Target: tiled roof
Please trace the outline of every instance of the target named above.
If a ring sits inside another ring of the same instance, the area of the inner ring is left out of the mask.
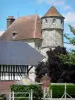
[[[55,16],[56,18],[56,16],[65,18],[57,11],[57,10],[53,5],[44,16],[45,17],[53,16],[51,17]]]
[[[1,37],[1,40],[21,40],[33,38],[37,38],[42,39],[41,32],[41,20],[39,16],[35,14],[36,15],[32,15],[24,17],[17,18],[8,28],[5,32]],[[14,35],[16,36],[14,37],[13,35]],[[16,33],[14,34],[12,33]]]

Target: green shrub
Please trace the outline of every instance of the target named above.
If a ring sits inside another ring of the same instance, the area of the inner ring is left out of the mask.
[[[74,84],[70,85],[71,84],[67,85],[67,93],[70,95],[75,98],[75,85]]]
[[[57,98],[62,97],[62,96],[64,92],[64,85],[51,85],[52,93],[52,97]]]
[[[1,100],[6,100],[6,98],[5,94],[1,94],[0,96]]]
[[[61,98],[64,93],[65,87],[65,83],[63,84],[58,83],[60,84],[52,84],[50,85],[50,89],[52,89],[52,97],[55,98]],[[66,87],[66,92],[71,96],[74,98],[75,98],[75,85],[73,84],[67,84]],[[68,97],[68,96],[67,95],[67,97]]]
[[[39,85],[26,85],[28,86],[22,85],[14,85],[11,87],[11,91],[18,92],[30,92],[32,88],[33,94],[33,100],[41,100],[43,94],[41,88],[41,86]],[[18,94],[14,95],[17,97],[22,96],[24,97],[24,96],[28,97],[28,95],[26,94]],[[16,98],[14,99],[17,100],[28,100],[28,98],[20,98],[22,99],[18,98],[20,99]]]

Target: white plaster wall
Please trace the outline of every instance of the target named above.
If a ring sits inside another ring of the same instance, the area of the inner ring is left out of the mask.
[[[40,51],[41,45],[41,41],[42,43],[41,39],[28,39],[24,41],[27,42],[30,46],[34,48],[38,51]]]
[[[29,39],[24,41],[27,42],[27,43],[38,51],[40,52],[41,44],[41,40],[39,39]],[[33,81],[35,81],[35,76],[36,78],[35,71],[35,66],[32,66],[34,67],[30,70],[29,74],[29,78]],[[30,67],[31,67],[31,66],[30,65]]]
[[[28,39],[24,41],[26,42],[31,46],[34,48],[35,48],[35,43],[34,39]]]
[[[36,78],[35,71],[35,66],[33,66],[33,67],[29,72],[29,77],[34,83],[35,81],[35,76]],[[31,66],[30,65],[30,67],[31,67]]]
[[[35,77],[35,71],[34,66],[29,72],[29,77],[32,81],[36,81],[35,80],[36,75]],[[35,42],[34,39],[31,39],[24,41],[27,42],[31,47],[36,48],[35,46]],[[31,67],[31,66],[30,65],[30,67]]]

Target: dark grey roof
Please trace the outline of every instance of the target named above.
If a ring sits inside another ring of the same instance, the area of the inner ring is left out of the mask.
[[[29,45],[27,43],[19,41],[0,41],[0,64],[3,65],[1,64],[6,65],[36,65],[36,64],[44,59],[44,56],[42,55],[37,51]]]

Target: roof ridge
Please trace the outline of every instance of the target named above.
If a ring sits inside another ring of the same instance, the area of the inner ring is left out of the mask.
[[[37,18],[37,14],[35,18],[34,29],[34,37],[35,39],[36,28]]]
[[[38,16],[37,14],[32,14],[30,15],[22,16],[17,18],[17,19],[27,17]]]

